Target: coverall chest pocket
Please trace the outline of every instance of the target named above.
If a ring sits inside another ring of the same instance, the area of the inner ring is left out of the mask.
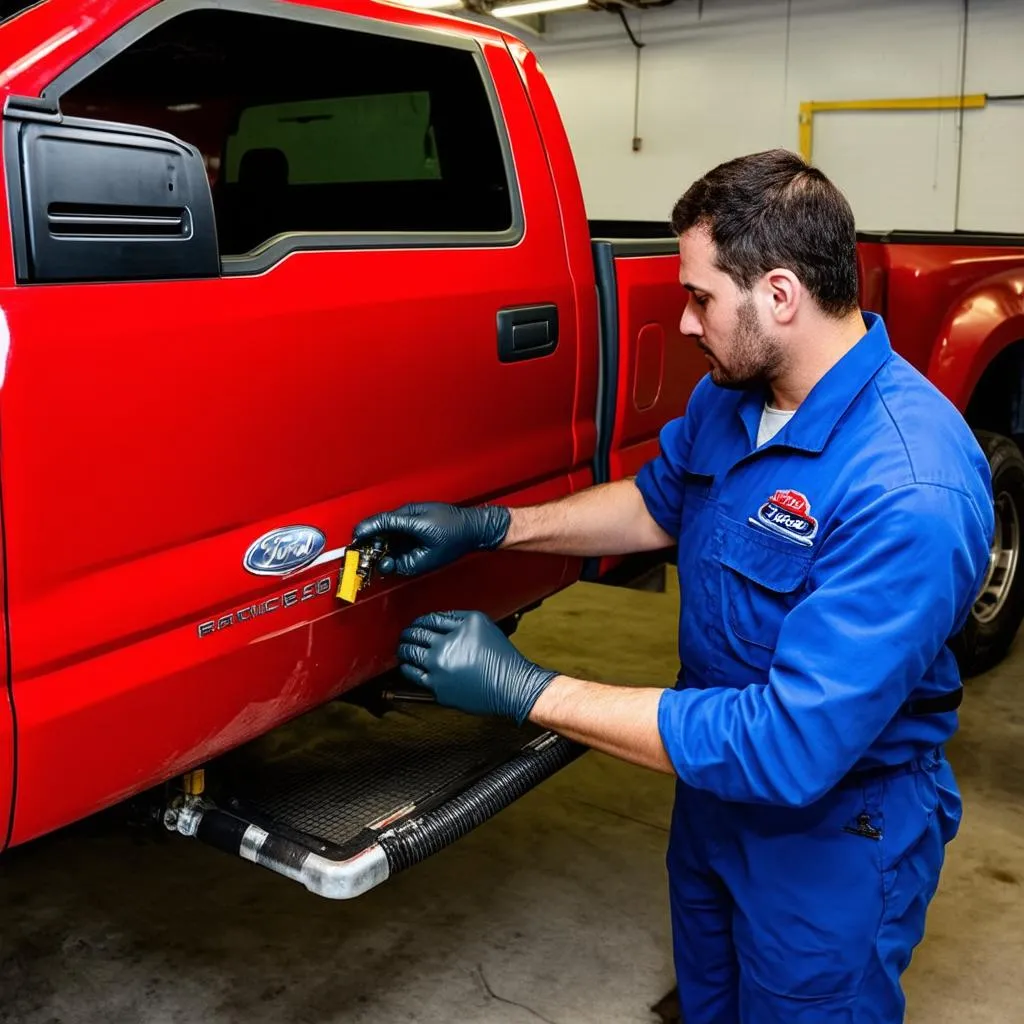
[[[775,648],[784,618],[797,602],[805,586],[812,562],[812,554],[794,542],[773,535],[755,526],[739,524],[729,520],[726,527],[720,558],[722,566],[722,594],[726,622],[735,638],[760,650],[751,652],[758,663],[767,662]]]

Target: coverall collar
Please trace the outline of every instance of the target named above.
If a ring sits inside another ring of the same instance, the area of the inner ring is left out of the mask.
[[[867,333],[819,380],[785,427],[759,450],[775,445],[811,452],[819,452],[823,450],[838,422],[856,397],[894,353],[882,318],[874,313],[862,312]],[[759,388],[745,392],[737,407],[753,449],[767,393]]]

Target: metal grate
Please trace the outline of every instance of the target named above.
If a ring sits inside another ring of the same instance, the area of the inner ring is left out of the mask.
[[[533,727],[520,729],[503,721],[482,719],[433,706],[411,706],[378,719],[360,708],[338,703],[325,707],[227,756],[217,765],[218,787],[233,796],[232,805],[254,812],[258,817],[342,848],[368,827],[406,813],[472,782],[487,770],[507,760],[543,731]]]

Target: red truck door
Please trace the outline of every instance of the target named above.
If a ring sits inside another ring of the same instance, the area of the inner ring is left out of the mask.
[[[5,670],[3,684],[0,688],[0,851],[6,846],[12,823],[12,813],[14,793],[15,759],[14,726],[8,674]],[[0,617],[0,664],[7,665],[6,625]]]
[[[605,383],[601,424],[603,449],[598,474],[602,479],[615,480],[635,475],[646,462],[657,455],[659,431],[666,422],[684,414],[690,393],[707,370],[706,362],[695,346],[681,335],[679,325],[686,299],[678,280],[679,261],[677,240],[672,239],[598,240],[593,244],[602,303],[602,353]]]
[[[10,199],[16,278],[0,297],[12,339],[0,417],[14,700],[19,726],[19,782],[13,841],[25,840],[176,774],[388,668],[401,627],[430,607],[469,606],[504,616],[566,583],[573,565],[541,556],[485,555],[416,583],[381,582],[353,607],[334,600],[341,551],[362,516],[414,499],[539,501],[568,493],[573,466],[573,414],[577,373],[576,309],[554,191],[526,94],[504,44],[403,12],[395,25],[324,9],[266,2],[158,4],[131,21],[128,1],[109,5],[128,22],[98,50],[67,55],[74,33],[53,53],[54,76],[41,101],[14,103],[5,126],[8,167],[20,166]],[[74,5],[59,1],[22,16],[20,31],[38,23],[41,45]],[[95,127],[95,120],[148,126],[149,137]],[[0,711],[0,816],[3,798],[6,711]]]

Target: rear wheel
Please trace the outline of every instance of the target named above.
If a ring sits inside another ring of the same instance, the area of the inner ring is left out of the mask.
[[[952,644],[963,676],[971,676],[986,671],[1002,660],[1014,639],[1024,615],[1024,570],[1021,565],[1021,543],[1024,524],[1024,457],[1015,442],[1003,436],[983,431],[976,431],[976,436],[990,464],[995,504],[995,532],[985,579],[965,627]]]

